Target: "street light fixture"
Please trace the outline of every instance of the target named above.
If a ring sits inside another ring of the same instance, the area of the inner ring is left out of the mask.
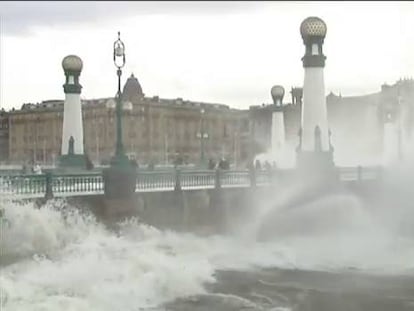
[[[403,152],[402,147],[403,149],[402,142],[403,144],[402,137],[402,99],[400,93],[400,89],[398,89],[398,99],[397,97],[398,103],[398,109],[397,107],[398,115],[398,121],[397,119],[398,125],[398,159],[401,161],[403,157]]]
[[[202,107],[201,111],[200,109],[201,117],[200,131],[201,132],[197,133],[197,138],[201,139],[200,140],[201,146],[200,163],[203,166],[205,164],[204,149],[204,139],[207,139],[208,137],[208,133],[205,133],[204,130],[204,120],[203,116],[204,116],[205,111]]]
[[[121,116],[123,110],[132,110],[132,103],[126,103],[123,109],[121,99],[121,81],[122,69],[125,64],[125,46],[120,37],[120,32],[118,32],[118,39],[114,42],[113,51],[113,59],[114,63],[117,68],[118,84],[118,89],[116,99],[116,117],[117,121],[116,128],[117,132],[116,141],[116,147],[115,154],[111,161],[111,166],[103,171],[104,189],[105,197],[117,199],[121,198],[124,199],[131,198],[135,192],[136,180],[136,170],[131,170],[132,166],[126,154],[125,153],[122,138],[122,121]]]
[[[120,32],[118,32],[118,39],[114,42],[113,55],[113,60],[115,65],[117,69],[118,83],[118,87],[116,99],[116,117],[117,121],[116,130],[116,146],[115,155],[113,159],[111,164],[116,166],[129,164],[128,159],[124,151],[122,136],[122,104],[121,99],[122,95],[121,90],[121,78],[122,72],[121,68],[123,68],[125,64],[125,47],[124,43],[120,40]]]

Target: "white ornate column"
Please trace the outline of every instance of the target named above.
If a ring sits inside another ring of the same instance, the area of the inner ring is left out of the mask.
[[[82,87],[79,83],[79,77],[83,66],[82,61],[78,56],[70,55],[63,58],[62,65],[66,77],[66,81],[63,87],[65,94],[64,110],[63,123],[62,138],[61,155],[68,155],[70,150],[69,149],[71,137],[73,137],[73,153],[84,155],[83,134],[82,109],[80,96]]]
[[[65,95],[62,136],[61,155],[59,159],[59,166],[62,167],[79,168],[83,169],[89,167],[90,162],[84,153],[83,123],[81,101],[80,96],[82,87],[79,83],[79,78],[83,65],[82,61],[77,55],[68,55],[63,59],[62,64],[66,79],[63,86]]]
[[[274,105],[273,105],[271,133],[271,150],[272,156],[276,157],[276,160],[280,160],[285,147],[285,127],[283,107],[283,99],[285,91],[283,87],[279,85],[276,85],[271,88],[271,94]]]
[[[301,23],[300,30],[303,41],[306,48],[305,53],[302,59],[303,63],[304,71],[303,100],[301,119],[300,142],[298,147],[297,164],[299,167],[321,165],[333,166],[333,149],[330,143],[330,133],[328,125],[327,107],[326,103],[324,77],[325,56],[323,53],[323,44],[327,29],[325,22],[317,17],[308,17]]]

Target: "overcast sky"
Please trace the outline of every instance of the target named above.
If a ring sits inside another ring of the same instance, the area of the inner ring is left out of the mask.
[[[67,54],[76,54],[82,58],[84,65],[80,80],[83,86],[82,98],[88,99],[115,96],[117,85],[116,70],[112,61],[113,45],[119,30],[126,47],[127,62],[123,72],[123,84],[132,71],[139,80],[146,95],[226,104],[240,109],[270,101],[270,88],[275,84],[282,84],[288,92],[292,86],[302,86],[304,73],[301,61],[305,49],[299,32],[300,23],[308,16],[320,16],[326,23],[328,28],[324,48],[327,58],[325,70],[326,93],[332,91],[346,96],[377,92],[383,82],[391,84],[401,77],[414,76],[414,3],[408,2],[201,2],[0,2],[0,105],[5,108],[20,107],[23,103],[64,98],[63,88],[64,78],[61,62]],[[286,102],[291,100],[287,93]]]

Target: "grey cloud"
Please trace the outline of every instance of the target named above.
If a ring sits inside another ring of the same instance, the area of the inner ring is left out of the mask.
[[[4,34],[19,35],[29,34],[32,26],[42,26],[51,27],[64,24],[102,21],[107,22],[114,22],[120,18],[143,15],[160,14],[183,15],[189,14],[196,15],[236,13],[242,11],[249,11],[253,9],[262,7],[265,3],[255,2],[232,2],[228,1],[218,2],[175,2],[171,1],[149,2],[130,2],[126,1],[112,2],[73,2],[67,1],[51,2],[41,1],[37,2],[27,1],[16,2],[8,1],[4,1],[0,3],[1,31]]]

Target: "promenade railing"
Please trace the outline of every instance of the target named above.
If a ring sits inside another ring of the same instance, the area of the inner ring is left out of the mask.
[[[136,188],[136,192],[166,191],[174,190],[175,180],[174,171],[138,171],[137,173]]]
[[[293,170],[182,170],[147,171],[137,171],[136,185],[135,192],[144,192],[206,189],[221,188],[263,186],[270,185],[275,178]],[[50,173],[35,175],[0,175],[0,195],[11,195],[24,198],[77,196],[81,195],[104,194],[104,188],[102,174],[98,172],[78,174],[54,174]],[[341,182],[356,182],[366,180],[373,180],[381,178],[381,169],[378,167],[337,167]]]
[[[184,171],[179,171],[176,174],[176,189],[190,190],[201,189],[213,189],[216,185],[216,170],[193,170],[195,171],[186,170]]]
[[[58,196],[61,197],[75,195],[86,195],[103,193],[103,181],[101,173],[89,174],[74,174],[54,175],[50,173],[45,174],[27,175],[20,175],[0,176],[0,195],[11,195],[23,198],[34,198]]]
[[[72,195],[73,194],[81,193],[84,195],[99,193],[103,193],[104,188],[102,175],[98,173],[99,174],[69,175],[52,175],[52,183],[51,187],[52,189],[53,195],[58,196]]]
[[[8,195],[12,195],[34,197],[44,197],[46,192],[46,186],[47,184],[46,179],[46,175],[10,175],[8,176],[0,176],[0,192],[2,196]]]

